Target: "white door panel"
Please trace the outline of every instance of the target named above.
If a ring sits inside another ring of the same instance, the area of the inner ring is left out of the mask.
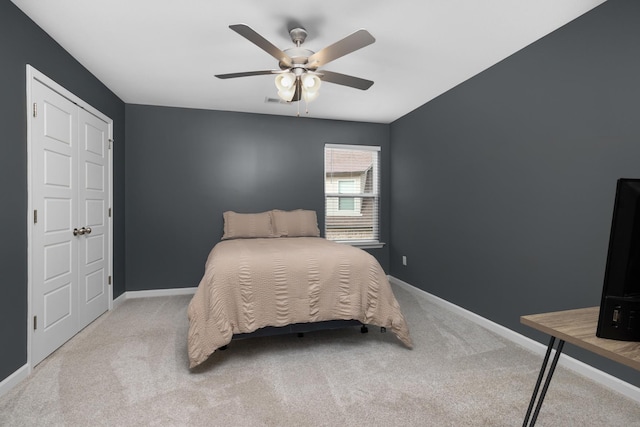
[[[85,296],[86,300],[84,302],[85,304],[92,303],[97,299],[105,295],[106,291],[104,284],[104,269],[100,269],[86,276],[84,281],[85,291]]]
[[[45,305],[47,308],[44,313],[43,324],[43,330],[50,334],[59,335],[63,340],[66,336],[64,331],[60,329],[60,324],[72,315],[71,307],[73,306],[72,302],[73,288],[71,282],[64,283],[59,287],[52,290],[44,294]],[[59,327],[57,330],[51,330],[55,327]]]
[[[88,160],[85,164],[85,190],[92,190],[101,192],[104,191],[104,167],[98,164],[96,164]]]
[[[104,239],[102,235],[95,235],[86,237],[86,244],[85,265],[90,266],[95,263],[105,260],[104,245]]]
[[[73,218],[71,213],[73,205],[72,200],[66,198],[62,199],[50,198],[44,199],[43,207],[45,215],[44,216],[44,232],[48,234],[59,231],[62,232],[70,230],[72,224]]]
[[[43,248],[44,250],[43,259],[44,275],[43,279],[46,284],[64,275],[69,275],[74,271],[73,260],[73,252],[71,242],[63,242],[61,243],[48,245]]]
[[[91,123],[86,121],[85,126],[85,149],[88,153],[92,153],[96,155],[100,158],[106,158],[106,148],[104,144],[105,140],[108,136],[105,132],[104,128],[99,122],[98,126],[100,127],[96,127]]]
[[[86,223],[91,227],[105,226],[105,220],[104,213],[106,209],[105,200],[86,199],[85,203],[86,213],[85,211],[86,219]]]
[[[44,135],[51,141],[57,141],[71,146],[73,143],[73,136],[76,132],[75,115],[76,106],[65,98],[62,104],[60,97],[56,92],[51,94],[44,94],[42,108],[44,115],[47,119],[44,123]]]
[[[73,159],[70,154],[51,151],[51,149],[44,150],[44,161],[43,165],[44,169],[44,184],[50,186],[55,186],[67,189],[71,189],[72,174],[71,176]]]

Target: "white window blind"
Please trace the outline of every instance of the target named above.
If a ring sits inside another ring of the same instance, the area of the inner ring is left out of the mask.
[[[325,157],[325,237],[329,240],[357,243],[379,242],[379,202],[380,180],[379,166],[380,146],[366,146],[326,144],[324,153]]]

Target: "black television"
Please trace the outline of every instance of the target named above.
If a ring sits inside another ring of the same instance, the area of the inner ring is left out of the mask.
[[[640,179],[633,179],[621,178],[617,182],[615,199],[603,288],[596,334],[598,337],[626,341],[640,341]]]

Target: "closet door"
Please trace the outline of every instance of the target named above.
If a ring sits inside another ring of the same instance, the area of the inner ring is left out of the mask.
[[[31,121],[32,149],[32,205],[34,209],[34,225],[32,235],[32,299],[34,330],[32,342],[32,359],[34,366],[70,338],[77,332],[78,258],[78,239],[72,232],[78,223],[77,186],[77,106],[39,82],[35,81],[32,86],[32,99],[38,107],[38,116]]]
[[[109,197],[109,124],[37,80],[31,80],[31,101],[34,105],[34,117],[30,118],[31,134],[31,203],[34,210],[33,226],[31,234],[31,303],[33,318],[31,361],[33,367],[108,309],[109,231],[108,205]]]
[[[78,291],[79,327],[83,328],[108,309],[108,205],[108,124],[87,111],[79,108],[78,160],[79,168],[79,178],[78,183],[79,199],[78,223],[85,233],[78,239],[79,250],[78,267],[79,287]]]

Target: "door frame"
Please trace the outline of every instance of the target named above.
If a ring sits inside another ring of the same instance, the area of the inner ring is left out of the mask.
[[[111,147],[108,151],[108,167],[109,179],[108,206],[111,210],[111,214],[108,218],[108,276],[113,278],[113,154],[114,143],[113,138],[113,120],[52,80],[29,64],[26,64],[26,105],[27,127],[27,200],[27,260],[28,264],[27,285],[27,363],[28,369],[27,376],[31,373],[34,367],[32,363],[33,317],[33,282],[32,278],[33,268],[33,252],[34,248],[33,241],[33,206],[32,197],[33,193],[32,172],[32,140],[31,129],[33,116],[32,99],[32,84],[36,81],[44,85],[108,124],[108,137]],[[107,285],[108,291],[108,310],[113,309],[113,289],[114,283],[112,278],[111,283]]]

